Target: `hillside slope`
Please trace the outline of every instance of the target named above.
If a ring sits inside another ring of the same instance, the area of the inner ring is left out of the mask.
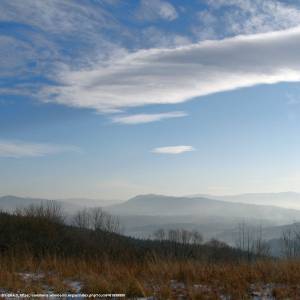
[[[184,244],[172,241],[162,241],[144,240],[127,237],[113,232],[96,229],[95,230],[71,226],[47,217],[41,217],[27,216],[4,213],[0,213],[0,254],[21,255],[32,255],[40,257],[44,257],[48,255],[54,255],[64,257],[107,258],[119,260],[125,262],[132,261],[136,261],[152,257],[171,258],[181,259],[190,258],[202,260],[218,259],[223,260],[237,260],[245,256],[245,253],[221,243],[199,244]]]

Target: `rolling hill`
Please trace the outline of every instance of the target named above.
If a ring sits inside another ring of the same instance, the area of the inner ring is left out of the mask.
[[[284,208],[293,209],[300,209],[300,193],[292,192],[283,192],[279,193],[251,193],[232,195],[221,195],[197,194],[188,197],[196,198],[203,197],[211,199],[219,200],[223,201],[249,204],[266,205],[276,206]]]
[[[279,226],[289,224],[300,221],[300,211],[268,205],[261,205],[242,203],[237,203],[200,197],[174,197],[150,194],[151,195],[140,195],[120,204],[109,206],[104,209],[113,214],[118,215],[127,235],[138,237],[149,237],[155,230],[162,228],[167,229],[181,228],[200,231],[203,235],[205,240],[213,238],[217,238],[231,244],[234,244],[234,237],[239,223],[243,222],[250,226],[260,226],[271,229],[265,231],[269,239],[278,237],[279,233],[270,235],[269,231],[273,231],[274,226]]]
[[[157,216],[197,216],[203,218],[210,218],[216,220],[222,219],[267,220],[280,224],[290,223],[294,221],[300,220],[300,210],[287,209],[269,205],[261,205],[241,203],[236,203],[200,197],[175,197],[151,194],[147,195],[140,195],[120,204],[105,207],[111,213],[119,215],[134,215]]]
[[[211,199],[204,197],[174,197],[150,194],[151,195],[140,195],[121,203],[107,206],[103,208],[110,213],[119,216],[121,225],[124,227],[126,235],[138,237],[148,237],[156,230],[160,228],[170,229],[175,228],[184,228],[190,230],[196,230],[201,232],[206,240],[212,238],[216,238],[230,243],[239,223],[244,222],[252,226],[261,225],[264,227],[264,234],[267,239],[271,239],[278,238],[281,229],[276,227],[289,224],[300,221],[300,211],[268,205],[261,205],[244,203],[230,202],[218,199]],[[12,211],[17,207],[22,207],[34,204],[39,204],[50,200],[33,198],[26,198],[11,196],[0,197],[0,209],[6,211]],[[95,201],[88,201],[77,199],[68,199],[66,200],[56,200],[67,213],[71,214],[80,210],[89,205],[94,207],[99,203]]]

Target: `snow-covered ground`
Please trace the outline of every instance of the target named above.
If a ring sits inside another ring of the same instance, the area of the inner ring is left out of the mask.
[[[251,300],[277,300],[273,295],[274,289],[279,288],[284,288],[284,285],[281,285],[269,283],[270,284],[249,284],[249,295],[251,298]],[[230,300],[233,298],[229,295],[226,295],[222,289],[209,286],[210,285],[200,284],[195,284],[191,287],[189,289],[191,292],[191,288],[196,294],[213,295],[219,297],[220,300]],[[174,298],[179,300],[189,299],[189,293],[188,288],[185,283],[175,280],[171,280],[169,283],[170,290]],[[30,283],[30,282],[43,280],[47,274],[41,273],[37,273],[21,272],[17,274],[26,282]],[[79,281],[74,280],[70,279],[66,279],[62,282],[72,291],[73,294],[80,294],[82,290],[83,284]],[[160,286],[156,284],[157,285],[150,285],[154,295],[150,297],[145,297],[133,298],[136,300],[156,300],[159,298],[155,296],[158,295],[160,291]],[[48,294],[53,294],[53,287],[45,284],[43,286],[43,293]],[[0,287],[0,294],[6,294],[11,292]],[[80,297],[76,299],[84,299]],[[54,296],[50,298],[55,299]]]

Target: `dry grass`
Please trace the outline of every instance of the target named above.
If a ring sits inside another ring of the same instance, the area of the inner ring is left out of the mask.
[[[252,263],[246,263],[232,264],[228,263],[218,264],[213,264],[190,261],[183,262],[173,261],[164,261],[153,259],[143,263],[118,263],[106,261],[102,261],[71,259],[64,259],[53,257],[49,257],[39,260],[29,257],[0,257],[0,288],[12,292],[25,292],[38,293],[48,290],[55,292],[76,292],[70,282],[77,281],[82,283],[81,293],[125,293],[127,297],[155,295],[159,299],[177,299],[180,294],[186,299],[220,299],[220,295],[230,295],[232,299],[250,299],[251,289],[258,291],[265,285],[271,285],[275,299],[300,299],[300,261],[263,261]]]

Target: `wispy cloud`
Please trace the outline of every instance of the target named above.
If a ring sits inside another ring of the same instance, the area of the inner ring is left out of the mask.
[[[171,21],[175,20],[178,16],[177,12],[174,6],[170,3],[166,1],[160,0],[141,0],[140,6],[136,13],[138,19],[149,20],[162,19],[166,20]]]
[[[121,37],[126,30],[119,23],[109,12],[101,1],[87,1],[50,0],[38,1],[34,0],[18,1],[2,0],[0,6],[0,22],[12,22],[18,24],[15,35],[11,30],[1,32],[0,41],[0,61],[1,65],[0,76],[10,74],[15,77],[20,76],[19,80],[24,80],[24,75],[40,75],[49,78],[60,66],[61,61],[75,68],[78,66],[86,66],[93,63],[94,61],[105,60],[109,57],[114,56],[116,52],[123,51],[123,47],[118,44],[107,37],[107,32],[118,34]],[[64,50],[66,44],[73,45]],[[128,38],[131,36],[127,33]]]
[[[139,34],[125,22],[113,15],[107,8],[107,1],[88,1],[84,2],[62,0],[44,1],[17,1],[1,0],[0,21],[24,24],[20,33],[0,37],[0,60],[1,64],[0,77],[12,76],[18,80],[11,81],[13,86],[8,86],[0,89],[1,94],[21,93],[34,97],[40,101],[58,103],[64,105],[82,108],[89,108],[102,112],[120,111],[124,108],[152,104],[170,104],[183,102],[195,97],[261,84],[268,84],[286,81],[300,81],[300,28],[262,34],[256,34],[215,41],[207,41],[191,44],[192,36],[186,37],[156,26],[145,27]],[[220,27],[225,36],[288,28],[299,23],[300,11],[294,6],[273,0],[260,1],[256,0],[205,0],[209,8],[199,15],[205,24],[204,29],[216,31]],[[160,18],[171,21],[178,17],[176,7],[169,2],[161,0],[142,0],[139,6],[140,16],[153,20]],[[137,117],[123,119],[129,123],[141,118]],[[226,13],[223,19],[219,12],[225,7]],[[42,76],[45,80],[35,81],[36,75]],[[70,43],[75,46],[64,49],[65,45]],[[56,82],[52,85],[45,86],[46,82]],[[143,47],[151,49],[133,51]],[[232,8],[239,10],[232,15]],[[157,118],[142,116],[141,119]],[[172,49],[162,47],[178,47]],[[220,37],[217,33],[214,37]],[[143,41],[140,45],[140,37]]]
[[[117,116],[112,118],[113,122],[116,123],[132,125],[144,123],[147,123],[159,121],[166,119],[183,117],[188,116],[186,112],[179,111],[176,111],[172,112],[163,113],[151,114],[138,114],[122,116]]]
[[[155,148],[151,151],[154,153],[161,154],[182,154],[180,153],[195,151],[195,148],[191,146],[183,145],[179,145],[177,146],[173,146],[161,147]]]
[[[80,150],[78,147],[66,145],[58,145],[38,143],[31,143],[19,141],[0,140],[0,157],[12,158],[35,157],[39,157],[53,154],[57,154],[67,152],[79,152]]]
[[[215,0],[204,0],[208,6],[208,10],[201,10],[198,14],[199,23],[193,27],[194,32],[200,39],[230,36],[240,34],[249,34],[266,32],[285,29],[299,25],[300,11],[296,5],[288,4],[283,1],[271,0]]]
[[[40,98],[66,105],[78,107],[92,108],[102,112],[117,110],[125,107],[140,106],[150,104],[169,104],[183,102],[195,97],[261,84],[271,84],[290,81],[300,81],[300,26],[289,30],[231,38],[218,41],[207,41],[196,44],[192,44],[174,49],[154,49],[138,51],[116,60],[108,62],[106,66],[96,64],[93,68],[74,71],[70,69],[64,69],[57,76],[60,85],[43,88]]]
[[[110,14],[94,1],[89,1],[85,4],[79,1],[57,0],[47,0],[43,1],[29,0],[25,1],[27,2],[19,1],[1,0],[1,4],[0,21],[15,21],[33,26],[39,27],[41,29],[53,33],[81,33],[86,32],[87,36],[90,32],[94,33],[97,29],[93,29],[91,25],[100,25],[106,28],[116,25],[114,18],[110,17]],[[88,23],[81,23],[84,19]]]

